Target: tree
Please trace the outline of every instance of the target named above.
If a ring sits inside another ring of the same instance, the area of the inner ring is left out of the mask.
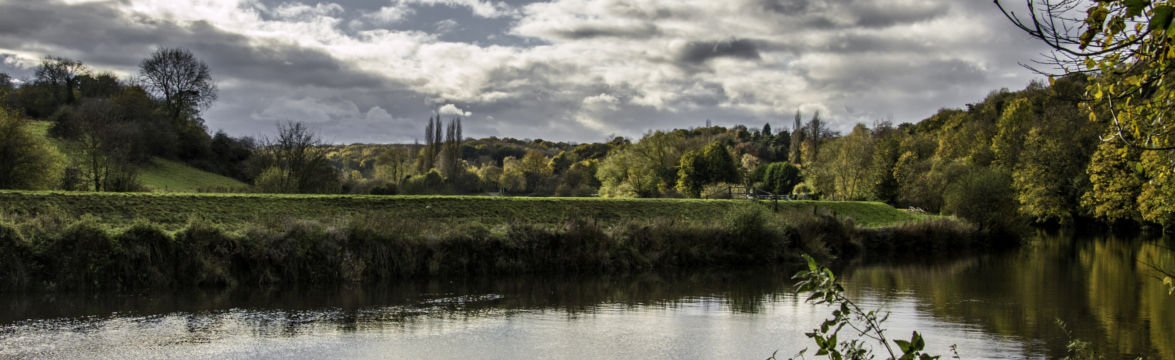
[[[484,190],[493,192],[497,192],[501,187],[499,181],[503,173],[503,169],[495,164],[489,164],[478,169],[477,174],[480,181],[480,187]]]
[[[123,86],[115,75],[108,73],[101,73],[96,75],[84,74],[77,77],[77,88],[82,98],[103,97],[110,97],[116,95],[122,90]]]
[[[34,134],[28,121],[20,118],[10,110],[0,107],[0,189],[50,189],[55,187],[61,177],[64,164],[64,157],[44,137]]]
[[[1175,177],[1171,176],[1169,169],[1171,165],[1164,155],[1157,152],[1144,152],[1141,156],[1142,169],[1146,169],[1149,180],[1142,184],[1141,192],[1138,197],[1139,209],[1142,219],[1161,225],[1169,231],[1175,223]]]
[[[462,140],[462,134],[461,119],[458,117],[451,119],[446,128],[444,142],[436,145],[439,150],[438,157],[438,167],[445,178],[452,178],[458,176],[464,169],[461,156]],[[438,130],[440,125],[440,120],[438,115],[435,126]]]
[[[12,77],[5,73],[0,73],[0,100],[4,100],[3,98],[8,94],[12,92],[15,88]]]
[[[679,167],[676,188],[682,193],[691,197],[700,197],[703,188],[707,185],[725,182],[738,182],[739,178],[738,166],[725,145],[720,142],[714,141],[699,151],[690,151],[681,157],[681,163]]]
[[[69,115],[68,121],[77,129],[76,145],[82,168],[86,173],[86,178],[91,185],[93,191],[137,191],[140,187],[137,182],[137,172],[132,161],[135,127],[123,120],[124,114],[108,99],[95,99],[83,100]]]
[[[631,144],[621,146],[601,161],[596,171],[596,177],[601,182],[600,195],[606,197],[651,197],[659,195],[658,185],[659,180],[647,158],[639,154],[633,149],[635,145]]]
[[[503,168],[500,174],[497,182],[503,189],[512,192],[519,193],[527,190],[527,178],[522,161],[512,157],[508,157],[503,160]]]
[[[800,169],[789,163],[785,162],[776,162],[768,165],[767,166],[762,180],[767,191],[779,195],[792,193],[792,189],[802,181]]]
[[[806,132],[802,129],[802,122],[800,110],[797,110],[794,119],[794,123],[790,137],[788,154],[787,159],[798,166],[803,166],[802,159],[802,145],[805,141],[805,136]]]
[[[1169,51],[1175,44],[1175,27],[1171,26],[1175,11],[1175,2],[1168,0],[1109,0],[1090,2],[1080,2],[1069,0],[1026,0],[1028,13],[1018,15],[996,0],[996,4],[1013,24],[1048,45],[1053,50],[1049,57],[1038,63],[1054,66],[1065,72],[1085,72],[1092,75],[1087,88],[1091,120],[1099,118],[1096,108],[1109,109],[1108,117],[1113,129],[1112,136],[1130,146],[1145,150],[1175,150],[1175,122],[1168,116],[1175,108],[1175,89],[1170,78],[1175,72],[1175,52]],[[1085,18],[1070,16],[1083,9]]]
[[[425,127],[425,145],[421,148],[418,160],[417,172],[421,174],[427,173],[431,169],[435,167],[440,160],[441,151],[444,147],[442,140],[442,121],[438,113],[434,116],[430,116]]]
[[[827,145],[820,148],[819,161],[814,161],[809,164],[810,173],[819,192],[840,200],[857,200],[865,197],[870,173],[870,167],[873,157],[873,140],[870,131],[862,124],[858,124],[850,135],[829,141]]]
[[[1018,216],[1011,186],[1011,178],[1006,171],[997,168],[979,167],[970,167],[966,174],[948,186],[944,198],[943,213],[955,215],[973,222],[982,230],[1001,232],[1015,229],[1018,225]]]
[[[576,160],[574,153],[566,151],[561,151],[556,156],[552,157],[550,161],[547,165],[552,174],[560,175],[564,173]]]
[[[35,73],[37,82],[51,86],[54,90],[54,96],[58,96],[59,102],[67,105],[71,105],[75,103],[77,99],[74,93],[78,88],[79,76],[87,73],[87,67],[79,61],[60,57],[45,56],[42,60],[41,65],[36,68]]]
[[[379,155],[375,161],[376,177],[395,184],[399,184],[401,180],[410,174],[410,168],[411,164],[410,155],[407,149],[398,146],[387,150]]]
[[[326,156],[326,152],[321,146],[321,140],[300,122],[278,124],[278,137],[274,139],[267,139],[264,145],[259,148],[257,156],[262,163],[262,174],[266,177],[259,176],[258,183],[265,179],[265,186],[261,186],[263,191],[309,193],[334,193],[339,191],[340,177],[336,168],[332,166]]]
[[[1006,170],[1012,170],[1021,157],[1024,146],[1024,139],[1033,124],[1035,117],[1031,101],[1026,98],[1017,98],[1006,108],[1001,116],[997,125],[997,134],[992,140],[991,147],[995,157],[995,164]]]
[[[872,163],[870,169],[870,176],[871,182],[868,190],[875,199],[891,204],[896,204],[898,199],[899,184],[894,173],[895,167],[901,155],[901,132],[886,121],[874,125],[875,142]]]
[[[185,117],[195,118],[201,109],[210,105],[216,98],[217,89],[208,67],[203,61],[199,60],[188,50],[177,48],[159,48],[140,64],[140,75],[147,90],[160,100],[169,117],[174,120],[179,120]]]

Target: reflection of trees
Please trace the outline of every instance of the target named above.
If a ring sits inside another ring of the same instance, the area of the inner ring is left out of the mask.
[[[921,309],[947,321],[979,325],[988,331],[1026,339],[1040,339],[1044,342],[1025,341],[1028,351],[1046,353],[1050,358],[1063,356],[1066,337],[1054,324],[1055,318],[1067,322],[1076,337],[1091,341],[1105,353],[1136,354],[1175,360],[1175,297],[1168,296],[1166,289],[1146,262],[1165,268],[1175,268],[1175,255],[1170,249],[1152,241],[1106,237],[1075,239],[1069,235],[1042,235],[1012,255],[985,256],[934,266],[873,267],[857,269],[846,277],[850,289],[869,287],[884,293],[906,292],[921,300]]]
[[[1152,294],[1142,297],[1140,307],[1143,313],[1150,314],[1149,329],[1151,343],[1167,345],[1158,347],[1159,352],[1162,358],[1175,359],[1175,330],[1175,306],[1171,301],[1171,296],[1153,295],[1154,294],[1165,294],[1169,289],[1157,280],[1158,276],[1155,269],[1175,269],[1175,253],[1169,245],[1165,245],[1154,242],[1149,242],[1141,245],[1138,256],[1142,268],[1148,269],[1149,276],[1143,276],[1142,286],[1144,294]]]
[[[0,305],[15,311],[0,315],[0,324],[32,318],[69,318],[116,312],[126,315],[178,314],[190,334],[187,340],[204,343],[226,326],[246,326],[253,334],[265,336],[294,336],[323,327],[345,332],[402,327],[425,318],[466,319],[507,314],[523,311],[561,311],[573,316],[595,313],[601,306],[660,307],[671,308],[705,297],[721,299],[732,312],[756,313],[791,289],[790,271],[763,271],[754,272],[699,272],[688,274],[643,274],[639,275],[579,278],[557,277],[527,277],[408,281],[380,286],[297,289],[249,289],[122,296],[99,294],[91,296],[67,296],[51,295],[11,298]]]

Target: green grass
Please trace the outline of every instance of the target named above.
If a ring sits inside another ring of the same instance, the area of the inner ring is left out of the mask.
[[[89,214],[98,218],[100,222],[115,226],[124,226],[139,218],[174,229],[185,224],[194,217],[235,228],[258,222],[294,219],[325,221],[355,217],[374,217],[388,219],[410,219],[439,226],[467,223],[497,224],[524,222],[556,224],[575,218],[583,218],[607,224],[628,220],[669,219],[693,222],[721,221],[727,213],[739,207],[760,206],[772,207],[768,201],[758,203],[742,200],[561,198],[454,196],[302,195],[246,194],[142,193],[121,193],[0,191],[0,213],[18,216],[52,213],[73,217]],[[922,219],[881,203],[805,201],[780,202],[781,210],[808,211],[815,207],[831,210],[841,217],[853,217],[857,225],[873,227],[897,224]]]
[[[141,167],[139,177],[142,184],[152,191],[163,192],[195,192],[201,189],[216,188],[221,189],[246,188],[248,185],[235,179],[197,169],[180,162],[158,158],[153,158],[151,163]]]
[[[249,187],[248,185],[235,179],[197,169],[180,162],[159,158],[153,158],[150,163],[140,167],[139,178],[143,185],[151,191],[162,192],[196,192],[202,189],[233,189]],[[52,123],[47,121],[31,121],[34,134],[44,137],[62,153],[68,157],[72,155],[62,140],[47,136]]]
[[[851,217],[856,225],[875,228],[899,224],[913,221],[937,218],[937,215],[913,214],[893,207],[887,204],[880,202],[848,201],[814,201],[803,200],[799,201],[779,201],[780,211],[810,211],[814,208],[826,209],[838,217]],[[769,208],[773,206],[768,200],[764,202]]]

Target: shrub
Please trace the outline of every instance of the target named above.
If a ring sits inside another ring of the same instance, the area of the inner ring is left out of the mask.
[[[130,227],[124,230],[115,238],[121,249],[121,257],[117,264],[117,270],[115,275],[122,279],[122,284],[127,287],[137,288],[146,287],[161,287],[166,288],[173,287],[178,277],[187,275],[176,272],[177,255],[180,251],[178,246],[169,234],[157,226],[145,221],[138,221]]]
[[[799,168],[787,162],[776,162],[768,165],[765,169],[762,177],[763,185],[768,191],[774,194],[791,194],[794,187],[802,181]]]
[[[296,192],[296,188],[290,180],[287,172],[276,166],[272,166],[261,172],[255,179],[254,184],[258,192],[267,193],[292,193]]]
[[[117,244],[97,222],[94,217],[86,216],[64,230],[59,237],[48,239],[42,244],[43,248],[38,249],[39,257],[46,270],[48,279],[56,288],[109,288],[121,286],[114,267],[116,263],[116,255],[119,251]]]
[[[59,185],[64,165],[64,156],[43,137],[34,134],[28,121],[20,118],[14,113],[0,107],[0,189],[49,189]]]
[[[197,218],[189,221],[186,227],[175,234],[175,240],[180,246],[176,258],[176,272],[183,275],[183,282],[192,285],[231,285],[235,284],[233,276],[233,260],[242,253],[241,242],[211,222]]]
[[[27,285],[36,271],[30,246],[15,226],[0,221],[0,288],[17,288]]]
[[[971,169],[968,173],[951,184],[944,195],[943,213],[954,215],[975,223],[981,231],[1001,233],[1010,232],[1019,228],[1021,224],[1012,187],[1012,177],[1006,172],[995,168],[977,167]]]

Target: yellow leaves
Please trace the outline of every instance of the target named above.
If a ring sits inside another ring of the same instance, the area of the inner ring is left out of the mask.
[[[1163,278],[1163,284],[1169,287],[1168,295],[1169,294],[1170,295],[1175,294],[1175,280],[1173,280],[1171,276],[1167,276]]]
[[[1096,113],[1095,113],[1091,111],[1089,114],[1089,118],[1090,122],[1096,122],[1097,120],[1097,118]]]
[[[1098,64],[1096,60],[1095,60],[1091,57],[1085,59],[1084,64],[1088,70],[1093,70],[1097,68]]]

